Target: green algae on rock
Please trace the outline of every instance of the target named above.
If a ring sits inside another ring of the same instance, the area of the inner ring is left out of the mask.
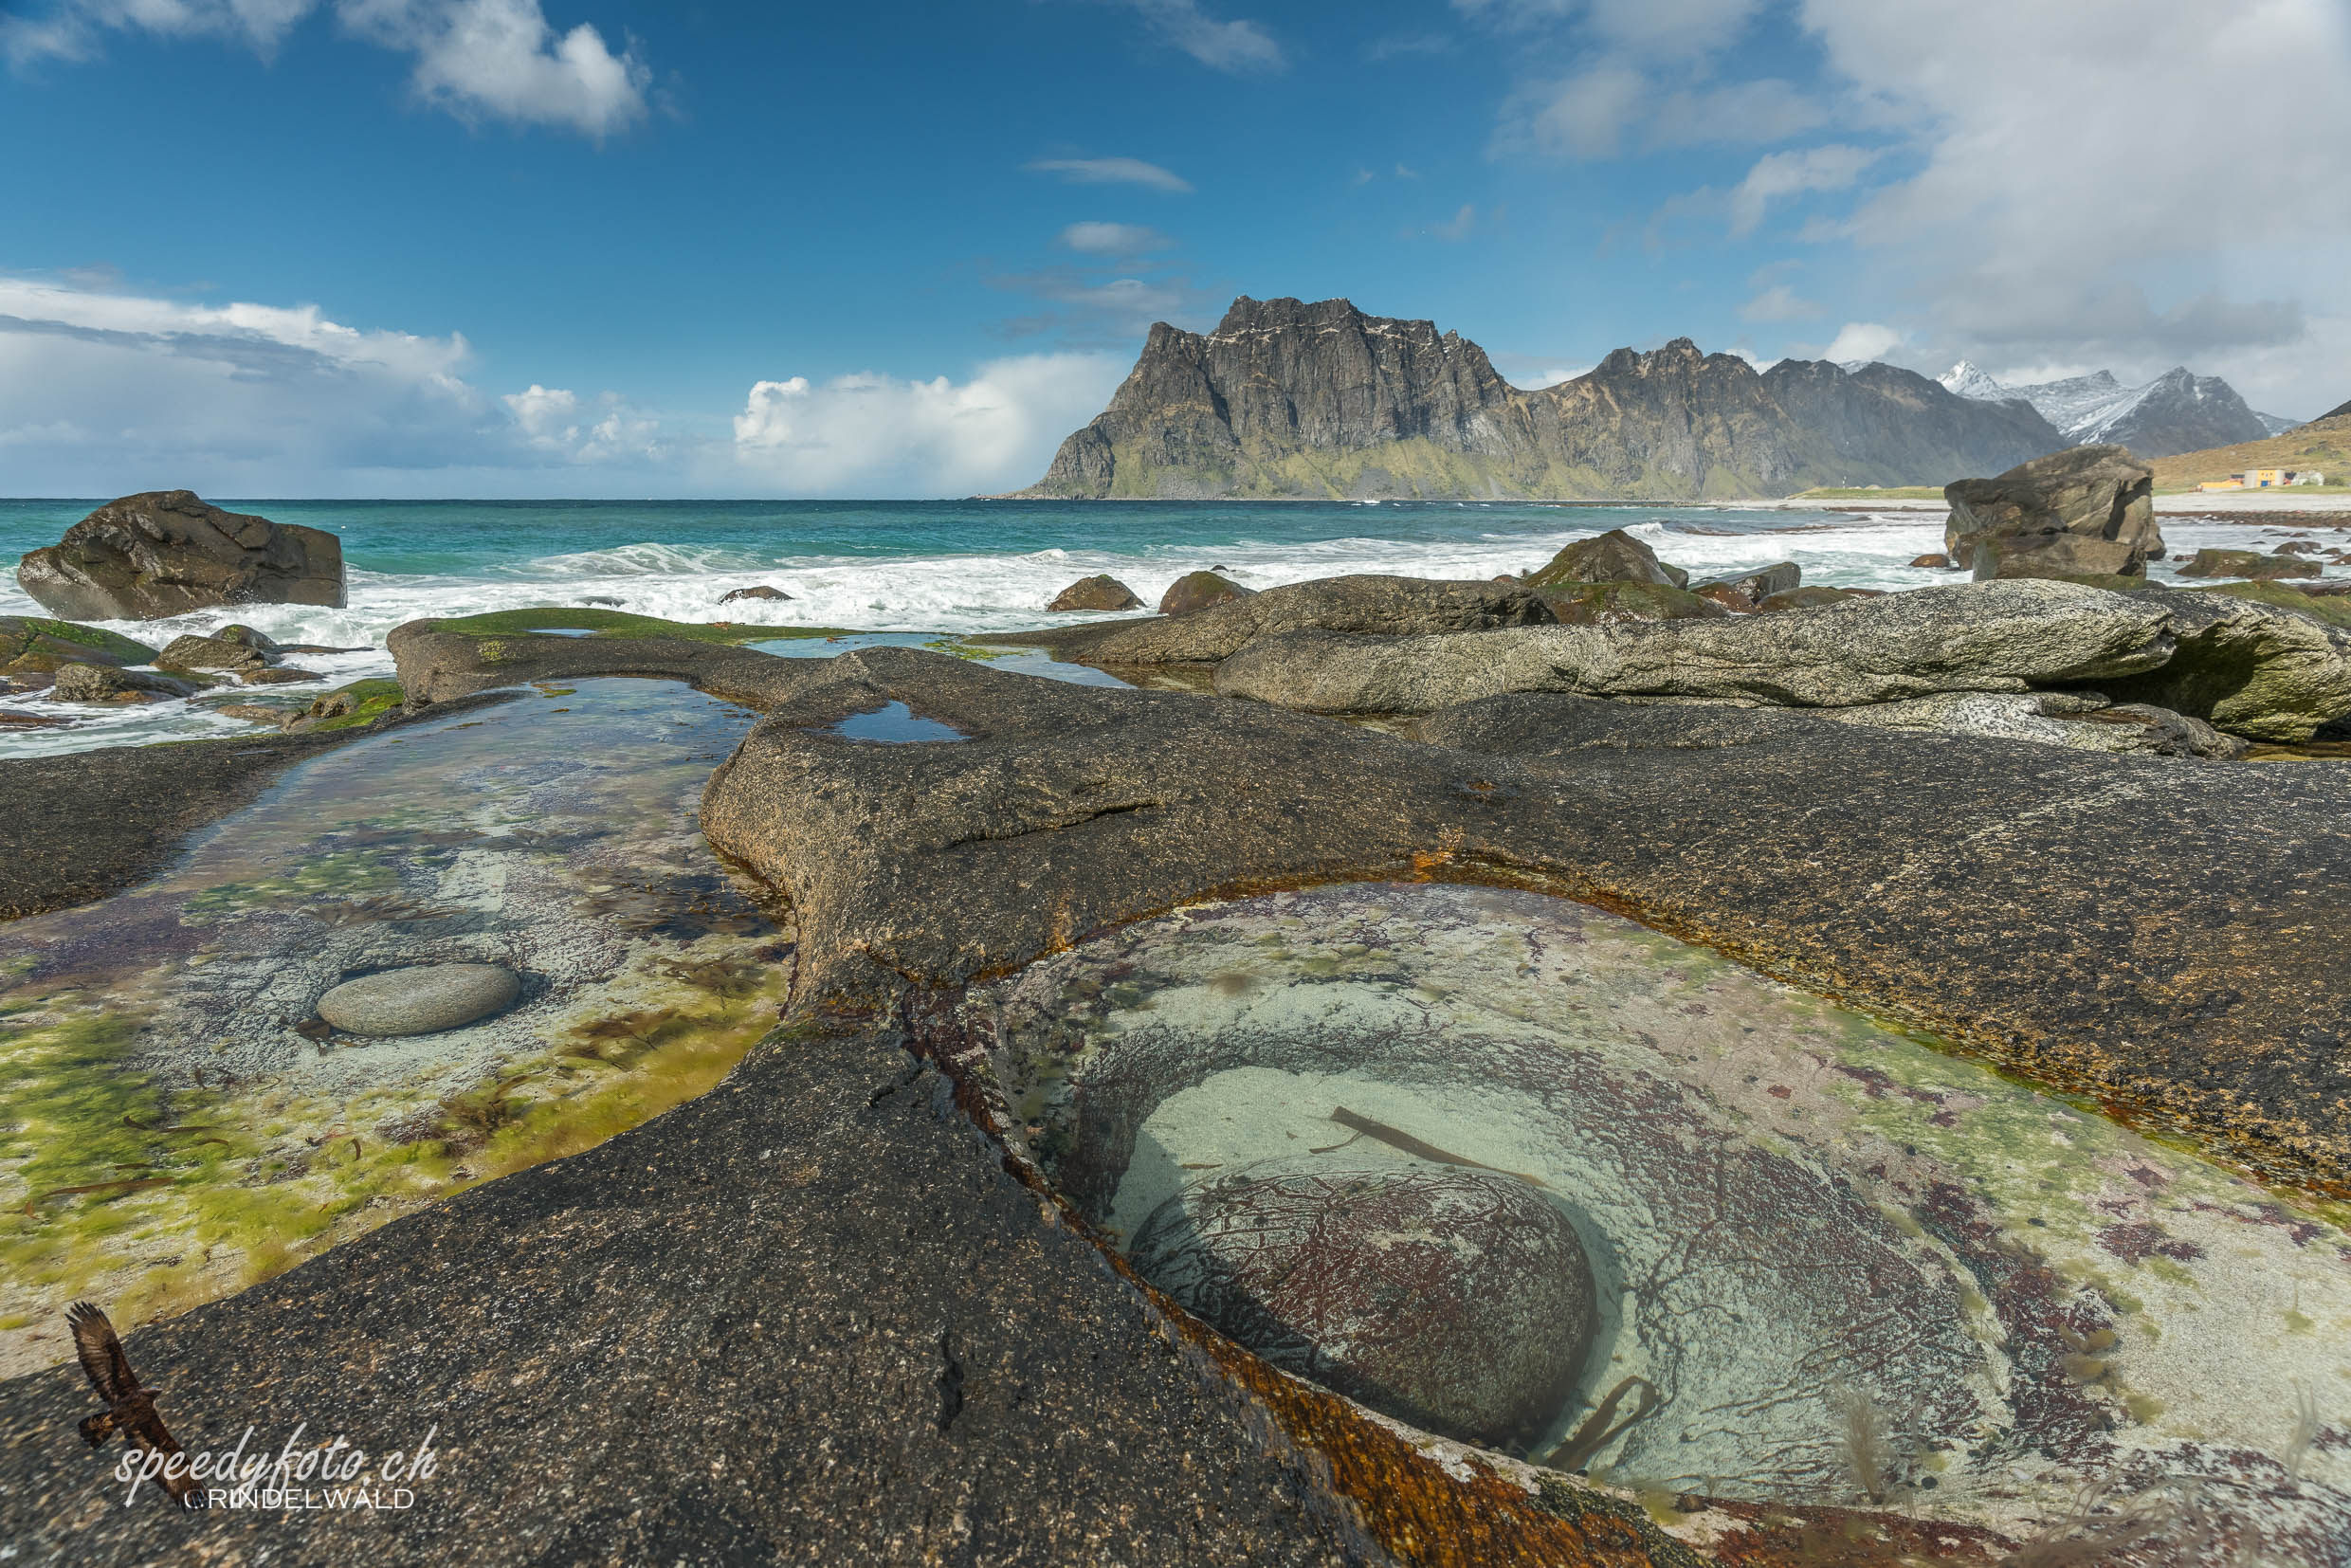
[[[709,623],[680,622],[593,607],[534,607],[486,612],[470,616],[437,619],[428,623],[439,631],[476,636],[498,636],[559,631],[602,636],[658,636],[733,645],[774,639],[824,637],[844,634],[840,629],[776,626],[724,622]]]
[[[1601,1340],[1578,1398],[1558,1413],[1552,1437],[1564,1435],[1629,1377],[1659,1388],[1664,1407],[1594,1456],[1617,1481],[1672,1494],[1867,1505],[1898,1495],[1923,1513],[2023,1535],[2064,1514],[2084,1487],[2186,1480],[2284,1562],[2315,1562],[2351,1522],[2351,1463],[2335,1450],[2291,1454],[2290,1412],[2305,1399],[2336,1424],[2351,1410],[2351,1359],[2323,1350],[2351,1336],[2351,1215],[2299,1206],[2062,1101],[1616,917],[1531,893],[1375,883],[1195,906],[1100,938],[975,992],[966,1014],[986,1040],[1010,1137],[1105,1234],[1121,1239],[1188,1186],[1266,1158],[1429,1169],[1412,1155],[1347,1135],[1339,1110],[1400,1128],[1459,1158],[1537,1178],[1575,1222],[1603,1285]],[[1881,1414],[1886,1459],[1856,1471],[1845,1412],[1858,1399]],[[2277,1487],[2288,1463],[2301,1465],[2299,1491]]]
[[[54,1312],[79,1294],[108,1295],[123,1326],[221,1295],[470,1184],[585,1147],[710,1086],[772,1023],[790,975],[775,921],[702,846],[692,809],[702,777],[750,715],[664,684],[613,681],[545,701],[392,733],[311,761],[211,834],[162,879],[100,903],[14,921],[0,978],[0,1029],[10,1071],[0,1084],[0,1367],[17,1371],[66,1354]],[[489,960],[524,976],[522,1001],[512,1012],[429,1036],[374,1040],[337,1035],[312,1012],[319,995],[351,975],[406,962]]]

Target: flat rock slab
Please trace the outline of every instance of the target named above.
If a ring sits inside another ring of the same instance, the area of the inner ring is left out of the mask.
[[[1237,889],[1397,874],[1518,878],[1619,910],[1822,994],[1930,1030],[2066,1089],[2087,1092],[2277,1176],[2330,1192],[2351,1191],[2351,957],[2336,936],[2351,916],[2351,769],[2326,762],[2254,767],[2101,756],[2019,742],[1877,731],[1785,711],[1677,713],[1540,693],[1492,699],[1423,720],[1430,745],[1257,704],[1027,681],[917,650],[872,649],[833,660],[826,681],[770,712],[711,780],[702,823],[713,843],[788,888],[804,914],[802,1006],[862,995],[870,986],[961,986],[1136,917]],[[895,699],[975,738],[956,746],[864,748],[810,727]]]
[[[339,984],[322,994],[316,1005],[319,1016],[338,1030],[355,1034],[390,1037],[427,1034],[458,1028],[510,1009],[520,996],[521,982],[514,973],[497,965],[471,963],[423,965],[382,971]]]

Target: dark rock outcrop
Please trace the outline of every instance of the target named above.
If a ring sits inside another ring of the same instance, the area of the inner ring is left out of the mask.
[[[346,601],[340,543],[332,533],[214,508],[187,490],[137,494],[107,503],[69,528],[59,543],[24,556],[16,575],[25,592],[58,615],[94,619],[155,619],[226,604],[291,603],[340,608]]]
[[[1638,496],[1667,498],[1786,495],[1816,484],[1927,483],[2009,465],[2064,444],[2028,407],[1969,403],[1909,373],[1876,364],[1851,374],[1833,365],[1782,366],[1764,375],[1738,356],[1703,354],[1686,338],[1644,354],[1620,348],[1582,377],[1531,392],[1504,382],[1478,345],[1425,321],[1367,317],[1346,301],[1240,298],[1207,336],[1156,324],[1135,367],[1101,415],[1066,439],[1031,495],[1079,497],[1469,498]]]
[[[225,671],[243,675],[261,670],[268,664],[267,655],[261,649],[242,641],[191,634],[175,638],[160,651],[155,662],[160,668]]]
[[[1595,1286],[1582,1246],[1565,1214],[1521,1180],[1500,1174],[1438,1166],[1288,1169],[1260,1164],[1189,1187],[1156,1208],[1137,1233],[1128,1254],[1139,1272],[1209,1323],[1275,1364],[1431,1431],[1499,1449],[1522,1445],[1554,1418],[1572,1393],[1596,1331]]]
[[[2151,508],[2153,470],[2118,446],[2093,446],[2069,449],[2024,463],[1992,479],[1962,480],[1944,486],[1951,512],[1946,527],[1946,550],[1954,560],[1970,565],[1978,580],[2003,575],[2143,574],[2148,559],[2161,559],[2165,549]]]
[[[1514,582],[1439,581],[1364,574],[1281,586],[1183,615],[1072,629],[1065,641],[1084,663],[1111,665],[1213,664],[1263,633],[1306,629],[1384,635],[1478,630],[1548,624],[1555,618],[1539,593]],[[1021,645],[1039,641],[1032,633],[997,633],[974,638],[977,643]]]
[[[717,602],[721,605],[744,600],[774,601],[791,601],[793,596],[770,585],[759,585],[752,587],[735,590],[723,594]],[[607,603],[617,605],[619,600],[589,600],[582,603]]]
[[[115,704],[140,703],[191,697],[200,688],[191,682],[108,665],[77,663],[63,665],[55,671],[51,692],[58,701]]]
[[[1943,570],[1958,570],[1958,565],[1949,555],[1942,553],[1932,553],[1916,557],[1908,563],[1912,568]]]
[[[1158,613],[1168,616],[1182,616],[1253,595],[1256,591],[1246,588],[1212,571],[1196,571],[1179,577],[1164,593],[1158,606]]]
[[[1103,574],[1080,579],[1067,586],[1047,606],[1048,611],[1062,612],[1075,611],[1118,612],[1144,608],[1143,601],[1116,577]]]
[[[1732,608],[1750,608],[1774,595],[1794,592],[1801,586],[1801,569],[1795,562],[1782,561],[1744,574],[1712,579],[1696,587],[1693,592],[1715,598]],[[1722,591],[1720,594],[1709,593],[1710,589]]]
[[[2321,576],[2323,569],[2318,562],[2280,553],[2272,555],[2255,551],[2202,547],[2191,561],[2179,568],[2180,576],[2205,578],[2241,578],[2258,580]]]
[[[1688,573],[1660,561],[1653,550],[1620,528],[1564,546],[1550,561],[1523,580],[1532,588],[1547,588],[1565,584],[1621,582],[1658,584],[1678,588],[1687,587]]]

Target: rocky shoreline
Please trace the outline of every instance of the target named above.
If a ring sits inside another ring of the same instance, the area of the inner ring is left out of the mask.
[[[684,636],[587,636],[418,621],[392,640],[415,713],[431,716],[523,684],[606,676],[672,679],[763,717],[708,780],[701,829],[790,901],[799,943],[787,1020],[717,1089],[594,1148],[528,1169],[347,1242],[279,1278],[131,1336],[191,1447],[304,1422],[411,1442],[407,1427],[436,1419],[454,1459],[399,1522],[118,1508],[67,1430],[85,1403],[70,1367],[20,1377],[0,1393],[0,1518],[11,1541],[81,1561],[147,1561],[181,1549],[278,1561],[346,1561],[360,1541],[389,1561],[1015,1558],[1031,1561],[1998,1561],[2021,1538],[1954,1520],[1820,1501],[1643,1495],[1638,1482],[1570,1475],[1435,1440],[1270,1369],[1187,1313],[1096,1241],[1090,1221],[1018,1148],[965,1007],[974,989],[1103,934],[1205,901],[1360,882],[1502,886],[1613,911],[2178,1140],[2274,1184],[2284,1201],[2327,1209],[2351,1197],[2342,947],[2351,775],[2328,760],[2281,769],[1986,734],[1943,715],[1912,730],[1768,706],[1608,700],[1586,682],[1478,688],[1388,706],[1402,735],[1266,701],[1239,701],[1249,662],[1306,655],[1322,682],[1368,649],[1427,670],[1436,647],[1816,647],[1820,680],[1927,687],[1973,700],[2160,674],[2233,626],[2269,649],[2180,698],[2179,716],[2242,721],[2230,698],[2285,659],[2298,699],[2262,711],[2308,733],[2351,710],[2338,637],[2316,620],[2206,594],[2117,593],[2046,581],[1933,590],[1951,622],[1897,657],[1874,652],[1856,617],[1900,629],[1929,611],[1894,602],[1619,626],[1529,625],[1529,591],[1513,585],[1414,584],[1391,578],[1236,598],[1192,614],[1001,638],[1109,667],[1205,672],[1230,696],[1042,682],[899,647],[793,660]],[[155,794],[187,765],[154,749],[79,765],[146,818],[149,865],[206,812],[334,737],[274,738],[164,816]],[[21,855],[0,876],[15,906],[93,896],[131,868],[77,882]],[[1972,611],[2008,604],[2024,625],[2063,629],[2054,664],[2010,632],[1947,654],[1952,629],[1994,625]],[[901,705],[918,743],[876,743],[843,726]],[[2226,1515],[2289,1549],[2324,1524]],[[1711,667],[1786,665],[1724,648]]]

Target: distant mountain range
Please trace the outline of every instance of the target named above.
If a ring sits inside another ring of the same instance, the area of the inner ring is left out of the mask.
[[[2160,457],[2261,440],[2295,428],[2299,422],[2258,412],[2220,377],[2199,377],[2179,366],[2141,386],[2125,386],[2109,372],[2026,386],[2005,386],[1964,359],[1937,379],[1945,389],[1964,398],[1990,403],[2020,400],[2037,410],[2073,445],[2113,443],[2126,446],[2142,458]]]
[[[1478,345],[1425,321],[1367,317],[1346,301],[1241,300],[1205,336],[1156,323],[1135,366],[1102,414],[1067,438],[1030,496],[1160,498],[1681,499],[1783,496],[1817,486],[1932,484],[1996,472],[2071,444],[2029,400],[1961,397],[1931,379],[1890,365],[1784,360],[1762,373],[1737,356],[1703,354],[1686,337],[1646,354],[1619,348],[1587,374],[1537,392],[1505,383]]]

